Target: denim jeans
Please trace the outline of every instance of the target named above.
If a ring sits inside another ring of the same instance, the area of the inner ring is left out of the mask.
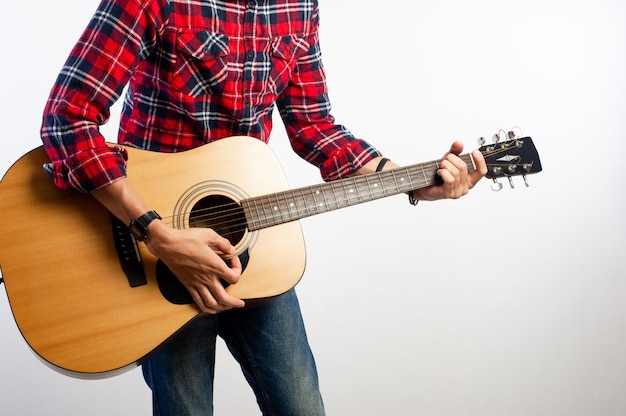
[[[292,290],[263,306],[198,318],[142,365],[144,377],[153,394],[153,412],[155,416],[183,415],[198,416],[213,416],[213,388],[216,335],[224,339],[229,350],[241,366],[244,375],[254,392],[263,416],[320,416],[325,414],[318,383],[316,366],[308,342],[295,290]]]

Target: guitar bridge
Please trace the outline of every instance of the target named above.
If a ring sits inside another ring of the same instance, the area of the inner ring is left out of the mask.
[[[114,245],[122,268],[128,280],[131,287],[136,287],[148,284],[143,265],[141,256],[137,242],[126,225],[116,217],[112,215],[112,226]]]

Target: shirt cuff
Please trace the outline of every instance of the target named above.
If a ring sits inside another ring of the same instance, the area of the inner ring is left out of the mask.
[[[332,152],[329,157],[322,165],[320,169],[322,177],[325,181],[331,181],[347,177],[355,172],[371,160],[382,155],[378,150],[364,140],[359,139],[349,142]]]
[[[80,151],[61,160],[53,161],[44,165],[44,170],[59,189],[66,191],[74,190],[86,193],[102,188],[126,176],[126,164],[128,156],[126,149],[119,146],[107,147],[96,148]]]

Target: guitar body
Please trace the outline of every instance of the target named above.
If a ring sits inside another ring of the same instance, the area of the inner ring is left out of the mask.
[[[67,374],[86,378],[113,375],[144,360],[163,343],[199,315],[199,310],[190,302],[173,302],[167,299],[157,281],[159,261],[146,250],[143,244],[137,245],[145,274],[146,283],[131,288],[114,243],[111,214],[89,195],[60,192],[46,176],[41,166],[49,160],[41,147],[25,155],[12,166],[0,183],[0,264],[14,318],[25,340],[38,355],[57,370]],[[205,226],[198,213],[214,202],[228,202],[235,207],[243,199],[281,191],[288,188],[282,169],[269,146],[254,138],[233,137],[181,153],[167,154],[129,148],[128,178],[148,204],[176,227]],[[254,231],[244,230],[232,242],[239,253],[246,253],[247,263],[239,283],[228,287],[227,291],[237,297],[251,301],[280,295],[295,286],[303,274],[305,265],[305,247],[298,220]]]

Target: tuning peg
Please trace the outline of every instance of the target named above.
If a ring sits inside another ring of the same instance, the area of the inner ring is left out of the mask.
[[[500,183],[495,179],[493,179],[493,184],[491,185],[491,189],[496,192],[501,191],[503,187],[504,186]]]
[[[522,175],[524,182],[526,187],[529,187],[530,186],[527,178],[527,175]]]
[[[483,137],[479,137],[477,140],[479,146],[483,146],[486,142],[486,139]]]
[[[506,178],[508,178],[509,184],[511,189],[514,189],[515,187],[514,185],[513,178],[509,176]]]
[[[493,133],[492,140],[495,145],[496,144],[501,140],[500,134],[498,133],[494,134]]]

